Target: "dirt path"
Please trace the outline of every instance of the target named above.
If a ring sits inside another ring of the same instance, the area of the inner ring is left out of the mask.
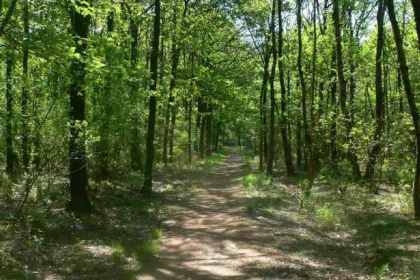
[[[289,202],[285,201],[283,217],[274,224],[266,218],[247,213],[246,207],[248,199],[241,189],[241,178],[245,175],[247,170],[243,168],[244,160],[234,151],[221,166],[194,178],[189,178],[190,182],[200,189],[189,198],[171,201],[169,203],[174,209],[171,219],[165,222],[166,226],[163,241],[163,246],[158,257],[145,264],[143,273],[135,279],[148,280],[204,280],[245,279],[249,280],[266,279],[369,279],[363,277],[359,278],[358,272],[350,271],[345,267],[357,260],[352,251],[304,224],[300,224],[296,219],[296,207],[291,207]]]
[[[175,215],[166,223],[168,227],[163,238],[163,247],[158,258],[149,263],[149,269],[140,279],[154,279],[158,280],[175,279],[207,280],[214,279],[261,279],[249,277],[251,270],[270,265],[277,250],[271,248],[272,238],[264,233],[264,229],[260,223],[247,218],[244,205],[245,196],[240,189],[241,179],[245,173],[242,167],[244,163],[242,158],[235,153],[228,157],[220,167],[210,172],[207,177],[198,181],[192,180],[192,184],[200,188],[190,199],[171,204],[176,208]]]

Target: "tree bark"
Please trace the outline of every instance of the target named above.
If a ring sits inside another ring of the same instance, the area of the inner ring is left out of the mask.
[[[284,73],[283,52],[283,29],[282,6],[282,0],[278,0],[278,10],[279,32],[279,72],[280,76],[281,98],[281,132],[283,148],[285,160],[287,175],[293,175],[294,173],[293,160],[292,156],[291,147],[288,136],[287,125],[288,121],[286,117],[286,89]]]
[[[315,101],[316,79],[316,69],[317,47],[317,21],[316,19],[317,15],[316,10],[317,12],[317,2],[318,1],[314,0],[313,7],[313,41],[312,64],[311,91],[310,92],[310,125],[308,133],[308,137],[307,141],[309,150],[309,164],[308,173],[309,187],[312,188],[315,180],[316,165],[316,161],[314,149],[315,127],[316,120],[315,119]]]
[[[200,159],[204,159],[205,155],[205,143],[206,145],[205,138],[205,134],[207,122],[207,116],[206,118],[207,109],[207,105],[204,103],[201,114],[200,132],[199,141],[199,157]]]
[[[28,113],[29,84],[28,71],[29,47],[29,4],[28,0],[25,0],[23,4],[23,31],[24,35],[23,44],[23,50],[22,69],[23,81],[21,103],[21,122],[22,150],[22,161],[24,169],[28,169],[30,161],[29,131],[28,122],[29,118]]]
[[[416,24],[416,31],[418,38],[418,47],[420,51],[420,1],[418,0],[411,0],[413,7],[414,13],[414,17]]]
[[[336,68],[336,50],[334,49],[332,53],[331,70],[330,74],[331,88],[331,96],[330,100],[332,109],[332,122],[330,128],[330,156],[331,162],[333,169],[337,170],[338,159],[337,134],[337,122],[336,120],[338,115],[337,90],[337,76],[336,71],[333,70]]]
[[[209,106],[208,111],[206,118],[206,122],[205,141],[205,151],[206,157],[210,157],[212,154],[212,145],[211,141],[212,135],[212,117],[213,111],[212,106]]]
[[[142,153],[140,147],[140,135],[139,124],[140,118],[138,113],[135,108],[131,116],[130,142],[130,163],[132,171],[138,171],[142,169]],[[133,73],[137,73],[136,69],[138,61],[139,28],[134,15],[131,15],[130,22],[131,51],[130,54],[130,62]],[[137,98],[139,86],[137,82],[132,82],[131,86],[131,98],[134,104],[138,98]],[[145,66],[148,67],[148,65]]]
[[[301,91],[301,103],[302,113],[303,125],[305,144],[302,148],[303,153],[304,157],[304,166],[306,171],[308,166],[307,161],[307,154],[306,150],[308,145],[310,141],[310,137],[308,128],[307,111],[307,104],[306,100],[307,96],[307,91],[305,77],[304,72],[302,66],[303,47],[302,38],[302,0],[297,0],[297,14],[298,36],[298,61],[297,63],[300,81]]]
[[[406,96],[410,110],[413,123],[415,131],[416,141],[416,167],[415,176],[413,184],[413,197],[415,218],[420,220],[420,127],[419,120],[420,120],[417,106],[415,101],[415,97],[411,86],[408,67],[402,40],[400,29],[396,18],[394,4],[394,0],[385,0],[388,12],[392,27],[397,51],[398,61],[400,66],[403,83]]]
[[[383,58],[384,36],[384,21],[385,9],[384,5],[383,0],[378,0],[378,12],[377,16],[378,30],[376,52],[376,66],[375,77],[376,111],[376,127],[373,146],[370,151],[365,173],[365,178],[367,178],[371,184],[371,191],[377,194],[378,190],[372,186],[374,186],[374,175],[376,163],[377,159],[381,152],[382,146],[382,136],[384,128],[384,103],[382,83],[382,62]]]
[[[267,86],[269,78],[269,67],[271,55],[270,41],[270,37],[271,36],[267,35],[265,52],[264,57],[263,81],[262,84],[260,98],[260,126],[259,159],[259,164],[260,172],[264,172],[264,164],[266,156],[266,151],[267,147],[266,140],[266,109],[267,103],[266,105]]]
[[[155,126],[156,112],[157,100],[156,96],[157,92],[158,70],[159,50],[159,45],[161,24],[160,20],[161,16],[161,11],[160,0],[155,0],[155,10],[152,49],[150,68],[151,81],[150,86],[149,112],[148,129],[146,148],[147,150],[147,154],[145,166],[145,177],[142,192],[147,196],[151,195],[152,191],[153,172],[154,156],[154,142]]]
[[[2,37],[4,35],[7,25],[9,22],[16,8],[17,0],[12,0],[4,18],[0,26],[0,37]]]
[[[275,100],[275,79],[277,63],[277,56],[275,24],[276,4],[276,0],[273,0],[272,11],[272,20],[270,29],[271,29],[272,48],[273,58],[272,67],[270,77],[270,119],[269,142],[268,154],[267,167],[267,175],[272,177],[273,173],[274,160],[275,138],[275,105],[276,107]]]
[[[339,103],[342,114],[344,118],[346,129],[346,140],[349,147],[347,153],[348,158],[352,166],[353,174],[356,179],[360,179],[361,177],[360,168],[358,162],[357,156],[354,150],[351,135],[352,129],[351,114],[347,106],[347,101],[346,82],[344,76],[343,56],[342,52],[341,37],[340,10],[339,4],[339,0],[333,0],[333,14],[334,30],[336,45],[336,60],[338,76],[339,94]]]
[[[99,150],[100,177],[102,179],[107,179],[109,175],[108,164],[109,166],[109,140],[110,118],[111,111],[110,113],[111,84],[112,77],[111,70],[111,49],[107,46],[105,57],[106,64],[109,69],[106,76],[104,92],[103,101],[103,106],[101,106],[102,113],[101,115],[102,123],[101,121]],[[107,27],[109,38],[114,30],[115,21],[114,23],[114,12],[112,11],[107,18]]]
[[[93,208],[90,202],[87,191],[88,185],[87,163],[86,152],[86,139],[84,124],[85,126],[85,91],[84,87],[86,72],[86,57],[87,41],[91,19],[90,15],[86,15],[79,12],[77,6],[82,6],[89,5],[84,2],[77,1],[71,7],[71,15],[73,31],[73,36],[75,44],[75,52],[81,58],[73,58],[71,64],[71,83],[69,91],[70,99],[70,144],[69,148],[70,158],[70,190],[71,198],[69,208],[73,211],[81,213],[88,213],[92,212]]]
[[[7,54],[6,67],[6,110],[7,114],[6,119],[6,131],[5,135],[6,145],[6,170],[7,174],[12,175],[15,173],[15,156],[13,144],[13,106],[12,83],[12,74],[14,61],[13,60],[13,55],[11,51]]]

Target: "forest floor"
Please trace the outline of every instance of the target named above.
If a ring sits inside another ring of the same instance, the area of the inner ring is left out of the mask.
[[[135,279],[150,280],[168,280],[185,279],[198,280],[245,279],[250,280],[271,279],[420,279],[420,225],[380,207],[382,212],[373,211],[378,204],[370,203],[364,212],[355,207],[348,216],[350,221],[337,221],[333,210],[312,210],[322,215],[319,219],[309,213],[311,209],[300,210],[296,181],[287,184],[278,182],[270,183],[258,191],[251,188],[244,188],[244,179],[250,171],[250,166],[237,151],[233,151],[217,168],[198,171],[194,174],[189,174],[183,184],[188,184],[194,191],[183,197],[179,191],[168,197],[165,203],[172,214],[164,223],[163,245],[159,253],[147,265],[145,270]],[[335,222],[347,223],[347,226],[336,227]]]
[[[401,213],[401,209],[391,206],[402,205],[401,196],[382,190],[383,195],[373,197],[358,190],[349,192],[344,196],[319,182],[316,188],[317,195],[306,201],[304,209],[299,210],[299,178],[288,179],[284,177],[271,182],[263,178],[253,185],[249,183],[249,178],[257,178],[244,156],[232,149],[229,155],[217,155],[197,169],[181,170],[177,168],[159,173],[155,184],[156,196],[151,202],[141,201],[135,191],[129,192],[122,186],[112,185],[102,188],[95,200],[96,214],[89,218],[78,218],[67,213],[62,209],[52,209],[46,217],[32,217],[25,228],[10,235],[5,234],[0,241],[0,279],[93,280],[119,279],[154,280],[208,280],[343,279],[420,279],[420,225]]]

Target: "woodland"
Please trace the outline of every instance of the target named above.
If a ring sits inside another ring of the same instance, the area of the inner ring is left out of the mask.
[[[420,0],[0,0],[0,279],[143,279],[147,280],[196,279],[420,279]]]

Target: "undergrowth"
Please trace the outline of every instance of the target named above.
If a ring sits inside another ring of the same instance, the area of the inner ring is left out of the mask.
[[[242,185],[248,196],[247,209],[249,214],[259,219],[271,220],[270,224],[286,220],[295,223],[304,228],[310,228],[314,235],[327,236],[329,241],[342,242],[363,256],[359,258],[361,266],[375,279],[420,279],[420,224],[412,220],[412,204],[410,192],[404,189],[396,189],[391,187],[381,188],[381,195],[371,195],[366,187],[350,183],[344,184],[338,180],[329,180],[324,178],[316,183],[310,191],[306,186],[305,180],[292,182],[286,185],[281,182],[270,184],[270,180],[263,175],[251,173],[242,178]],[[311,251],[308,243],[306,250],[308,256],[318,251]],[[303,199],[303,208],[299,207]],[[287,225],[282,224],[279,229]]]

